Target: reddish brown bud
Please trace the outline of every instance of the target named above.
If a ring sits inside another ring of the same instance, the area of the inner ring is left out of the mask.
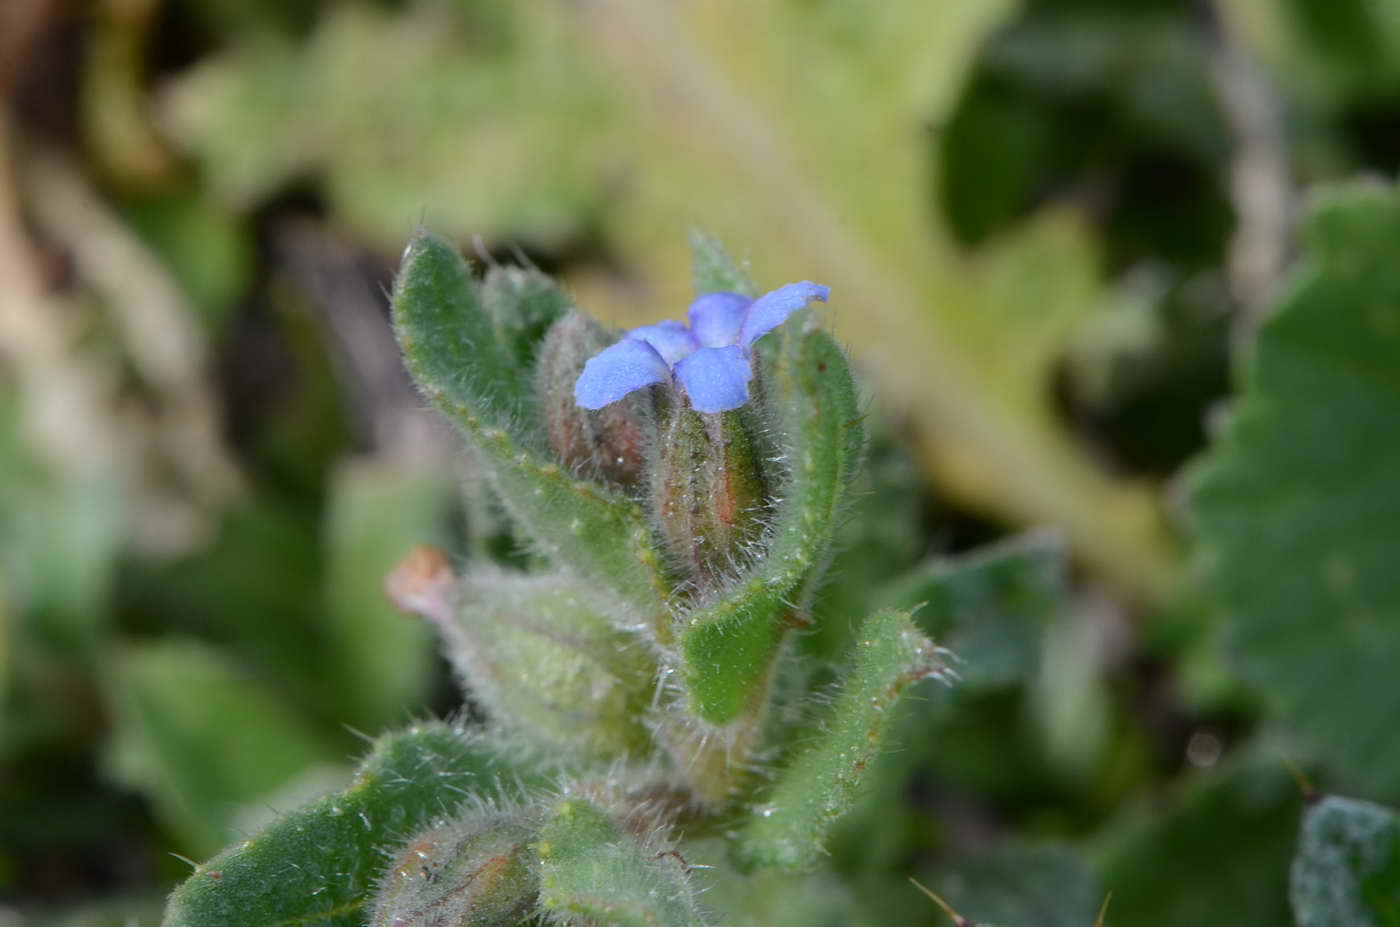
[[[767,489],[752,441],[738,413],[701,414],[676,401],[665,416],[658,442],[652,476],[653,511],[668,549],[696,583],[706,585],[742,561],[745,546],[758,538]]]
[[[588,475],[602,478],[623,486],[634,485],[640,480],[644,463],[645,421],[641,411],[644,397],[636,396],[613,403],[598,411],[585,410],[575,403],[574,386],[587,360],[609,345],[610,340],[601,326],[583,314],[573,310],[551,327],[542,344],[537,377],[537,384],[550,445],[563,463]]]

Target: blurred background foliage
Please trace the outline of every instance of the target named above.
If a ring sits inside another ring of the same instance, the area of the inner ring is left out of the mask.
[[[776,0],[662,4],[620,0],[5,0],[0,18],[0,924],[157,924],[161,898],[187,865],[343,778],[366,733],[459,706],[424,629],[390,610],[380,578],[413,542],[440,542],[460,557],[520,558],[493,503],[407,385],[386,322],[384,292],[398,251],[418,223],[454,237],[483,262],[526,260],[559,276],[597,317],[620,327],[680,314],[690,288],[685,232],[700,225],[748,256],[760,282],[813,278],[834,287],[831,323],[864,374],[876,439],[811,649],[836,655],[854,620],[877,606],[926,603],[930,629],[964,658],[965,684],[906,710],[900,740],[831,850],[854,901],[823,876],[765,883],[733,923],[939,923],[942,915],[903,881],[915,874],[975,920],[1087,926],[1109,888],[1115,926],[1283,924],[1302,795],[1286,768],[1297,762],[1325,786],[1382,802],[1400,802],[1391,671],[1400,640],[1395,574],[1397,504],[1393,346],[1320,317],[1334,305],[1395,307],[1396,207],[1356,202],[1318,220],[1311,278],[1284,282],[1299,247],[1298,216],[1314,185],[1400,169],[1400,6],[1363,0],[886,0]],[[1308,348],[1370,363],[1355,389],[1309,417]],[[1208,451],[1221,403],[1242,384],[1250,395],[1222,447]],[[1181,516],[1182,469],[1192,466],[1200,529]],[[1298,444],[1338,453],[1296,459]]]

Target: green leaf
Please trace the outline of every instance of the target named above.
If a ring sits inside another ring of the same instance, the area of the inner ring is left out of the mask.
[[[697,870],[696,880],[703,888],[703,896],[725,927],[883,927],[888,925],[863,908],[841,881],[828,872],[793,874],[770,870],[742,876],[729,866],[716,865]],[[723,852],[717,842],[683,846],[683,850],[688,859],[722,858]]]
[[[605,810],[582,798],[568,798],[557,805],[541,832],[538,847],[541,871],[541,907],[555,922],[575,924],[579,915],[602,927],[693,927],[706,923],[688,878],[686,863],[670,848],[650,845],[621,830]]]
[[[533,267],[493,265],[487,271],[481,285],[481,301],[495,328],[497,338],[520,371],[534,369],[539,348],[549,328],[573,307],[573,301],[552,279]]]
[[[1048,622],[1064,608],[1066,595],[1065,554],[1063,543],[1052,535],[1030,535],[986,547],[959,558],[935,558],[892,583],[878,599],[882,607],[915,610],[915,620],[923,630],[959,657],[958,672],[966,688],[1006,686],[1031,679],[1039,669],[1042,643]]]
[[[690,235],[690,244],[692,255],[694,289],[697,295],[715,292],[736,292],[752,297],[757,295],[756,289],[746,270],[740,267],[730,256],[720,240],[699,229],[693,229]]]
[[[422,230],[408,243],[393,292],[394,319],[398,340],[411,373],[434,402],[456,401],[481,427],[508,430],[516,440],[534,440],[533,423],[521,418],[531,397],[529,372],[498,337],[495,320],[486,310],[470,268],[452,243]]]
[[[263,798],[316,765],[332,762],[335,755],[306,722],[289,711],[282,697],[239,673],[222,653],[194,641],[169,638],[131,647],[115,655],[108,692],[117,721],[111,755],[116,773],[127,784],[148,794],[163,822],[175,832],[183,849],[196,854],[210,854],[234,838],[239,807]]]
[[[1291,872],[1290,897],[1298,927],[1392,927],[1400,923],[1400,818],[1390,809],[1367,802],[1328,796],[1307,807]]]
[[[284,697],[237,671],[225,655],[196,641],[170,638],[129,648],[116,655],[107,692],[117,721],[111,749],[112,767],[123,782],[148,794],[164,824],[174,831],[183,850],[198,854],[208,854],[234,839],[239,807],[264,798],[317,764],[331,762],[336,757],[312,726],[288,708]]]
[[[1090,927],[1103,900],[1103,892],[1085,862],[1071,850],[1058,846],[1009,844],[983,852],[957,853],[955,858],[920,880],[941,895],[964,917],[976,924],[1003,924],[1042,927]]]
[[[657,668],[653,652],[638,634],[619,628],[615,605],[572,576],[554,574],[528,575],[479,568],[460,580],[455,621],[441,625],[445,652],[471,694],[500,726],[553,753],[565,750],[571,757],[586,760],[640,759],[648,754],[652,743],[644,718],[655,696]]]
[[[1242,924],[1289,924],[1286,896],[1287,873],[1300,799],[1296,784],[1273,755],[1267,754],[1241,757],[1189,783],[1181,795],[1133,808],[1110,829],[1099,850],[1098,869],[1103,886],[1114,894],[1110,914],[1113,927],[1238,927]]]
[[[823,330],[804,331],[800,316],[757,344],[763,357],[763,411],[771,417],[788,473],[776,492],[779,502],[760,557],[716,602],[702,604],[689,615],[681,637],[685,679],[694,713],[711,724],[727,724],[752,707],[766,680],[791,615],[806,613],[816,580],[825,568],[846,489],[859,461],[863,441],[854,385],[843,352]]]
[[[384,594],[384,579],[413,544],[441,541],[452,492],[451,484],[441,478],[412,473],[408,469],[365,460],[344,464],[335,475],[324,531],[326,556],[324,645],[319,657],[333,681],[338,719],[366,730],[377,730],[423,710],[432,676],[432,635],[422,622],[409,619],[392,606]]]
[[[841,681],[823,733],[798,754],[755,809],[739,837],[736,852],[745,867],[772,867],[796,870],[810,867],[822,856],[824,841],[837,820],[853,805],[866,770],[880,750],[891,709],[907,685],[946,671],[938,649],[919,631],[906,613],[888,610],[868,618],[857,638],[854,660]]]
[[[223,927],[230,924],[256,924],[262,927],[363,927],[367,906],[389,849],[405,835],[420,830],[465,797],[491,798],[500,794],[502,777],[515,775],[485,744],[446,724],[431,721],[379,739],[347,788],[285,815],[258,834],[222,852],[199,867],[171,896],[164,927]]]
[[[1228,426],[1190,480],[1190,503],[1199,544],[1196,558],[1210,586],[1231,617],[1234,655],[1242,674],[1257,686],[1278,720],[1347,780],[1375,795],[1400,795],[1400,739],[1395,738],[1393,720],[1400,714],[1400,687],[1395,686],[1395,667],[1400,664],[1400,586],[1394,558],[1400,542],[1400,430],[1400,199],[1392,186],[1356,185],[1321,195],[1307,223],[1307,245],[1277,310],[1261,331]]]
[[[529,369],[521,366],[498,340],[490,317],[483,311],[468,267],[454,246],[428,233],[419,233],[406,250],[393,295],[395,328],[408,368],[428,398],[461,429],[486,466],[505,505],[541,550],[659,615],[667,587],[645,518],[637,505],[595,483],[578,480],[537,453],[539,422],[523,423],[519,417],[534,382]]]
[[[585,230],[590,214],[614,196],[601,180],[612,168],[617,148],[601,142],[615,122],[616,103],[584,59],[567,10],[547,5],[492,3],[490,12],[478,3],[353,4],[316,7],[315,25],[303,41],[256,34],[240,36],[178,77],[170,94],[163,97],[165,124],[199,162],[207,183],[221,198],[247,209],[312,171],[337,218],[386,249],[398,247],[406,219],[427,212],[426,220],[462,240],[474,235],[557,248]],[[392,69],[365,68],[368,60],[394,61]]]

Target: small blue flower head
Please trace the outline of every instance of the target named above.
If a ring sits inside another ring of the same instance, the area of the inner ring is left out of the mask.
[[[694,301],[688,311],[690,326],[671,320],[632,329],[623,339],[588,360],[575,386],[576,403],[585,409],[600,409],[639,389],[673,380],[682,386],[696,412],[715,413],[736,409],[747,403],[752,375],[751,347],[757,340],[814,300],[827,301],[830,288],[806,281],[783,286],[755,299],[731,292],[707,293]]]

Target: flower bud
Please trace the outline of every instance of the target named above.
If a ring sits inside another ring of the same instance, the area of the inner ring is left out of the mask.
[[[536,831],[524,813],[474,809],[460,820],[430,829],[411,840],[397,855],[380,884],[370,925],[376,927],[510,927],[524,921],[535,907],[538,891],[538,860],[531,846]]]
[[[740,413],[700,414],[678,398],[664,414],[652,469],[653,512],[669,552],[692,580],[704,587],[742,561],[745,548],[761,534],[761,516],[766,503],[766,487],[755,446]]]
[[[537,385],[551,447],[565,465],[591,476],[600,477],[623,486],[635,485],[640,479],[644,462],[644,421],[640,396],[614,403],[596,412],[578,407],[574,395],[575,384],[587,360],[609,344],[610,340],[600,325],[577,311],[571,311],[551,327],[542,344],[537,374]]]
[[[610,622],[606,603],[598,601],[590,588],[573,578],[555,575],[533,576],[481,571],[461,582],[455,619],[443,627],[446,654],[470,690],[500,725],[549,750],[572,750],[586,760],[605,760],[642,755],[650,749],[651,737],[642,721],[654,692],[656,669],[651,653],[640,636]]]

